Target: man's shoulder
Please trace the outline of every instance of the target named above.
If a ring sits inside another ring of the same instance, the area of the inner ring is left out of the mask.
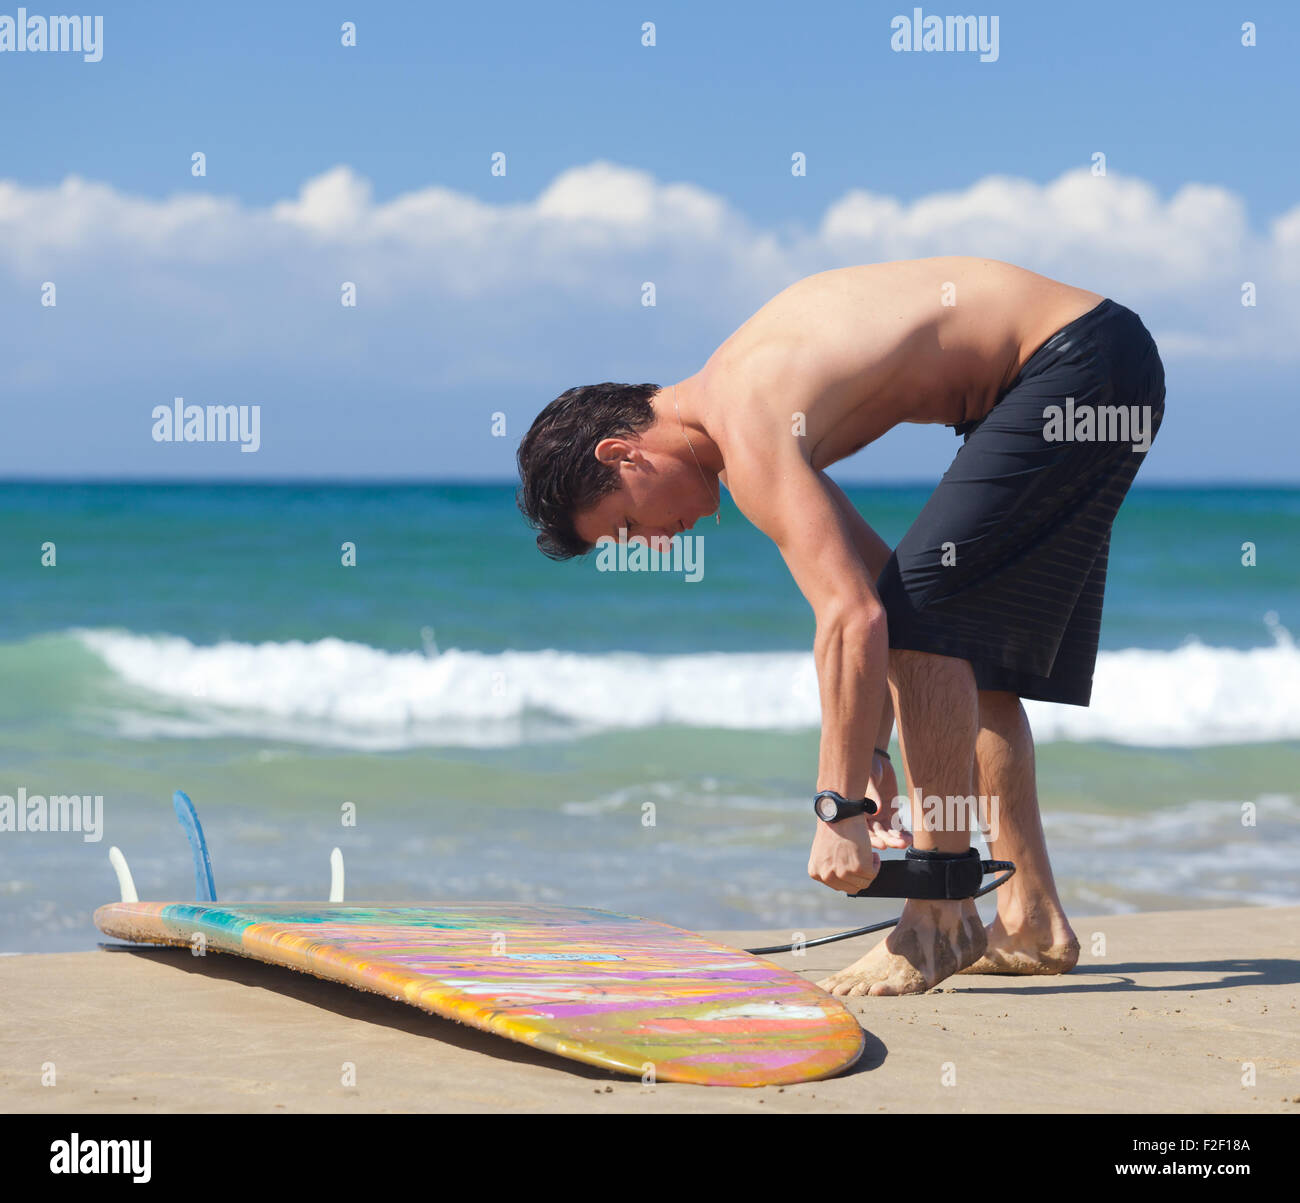
[[[721,452],[727,471],[743,464],[745,469],[767,469],[802,452],[798,428],[804,377],[789,369],[789,360],[778,353],[763,351],[748,360],[748,365],[732,367],[724,362],[715,365],[703,382],[709,418],[706,428]],[[733,488],[730,477],[723,482]]]

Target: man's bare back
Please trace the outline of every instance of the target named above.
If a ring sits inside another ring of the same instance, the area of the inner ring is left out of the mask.
[[[1061,327],[1095,307],[1103,297],[998,261],[961,256],[848,267],[803,278],[769,301],[720,346],[693,381],[695,405],[727,461],[728,445],[778,425],[788,429],[800,404],[804,418],[803,449],[810,466],[820,469],[851,455],[901,422],[961,424],[984,416],[1037,347]]]

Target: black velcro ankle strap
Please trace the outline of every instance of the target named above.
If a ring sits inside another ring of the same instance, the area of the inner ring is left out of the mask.
[[[882,860],[879,873],[869,886],[851,897],[879,897],[945,900],[973,898],[979,890],[986,870],[977,850],[973,847],[962,853],[947,853],[909,849],[902,860]]]

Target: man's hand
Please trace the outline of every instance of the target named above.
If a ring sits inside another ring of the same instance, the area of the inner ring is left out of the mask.
[[[904,849],[912,844],[911,834],[902,828],[897,816],[898,785],[892,762],[876,754],[874,758],[872,776],[865,795],[877,803],[877,814],[865,817],[870,830],[870,841],[874,848]]]
[[[852,894],[868,886],[879,871],[880,857],[872,850],[876,848],[904,849],[912,844],[912,836],[896,823],[898,788],[895,774],[890,760],[876,755],[867,796],[877,803],[877,814],[846,819],[834,824],[818,821],[818,832],[814,838],[808,869],[810,876],[831,888]]]
[[[880,858],[872,849],[873,841],[867,815],[843,819],[833,824],[817,820],[818,829],[813,841],[808,868],[809,876],[833,889],[852,894],[867,887],[879,871]]]

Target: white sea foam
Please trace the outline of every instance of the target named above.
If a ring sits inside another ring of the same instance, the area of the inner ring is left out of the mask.
[[[813,658],[807,653],[590,654],[556,651],[484,653],[451,649],[435,655],[387,651],[331,638],[316,642],[192,644],[184,638],[99,630],[77,634],[138,696],[117,712],[122,734],[137,737],[241,734],[362,747],[487,746],[665,724],[740,730],[794,730],[814,727],[820,719]],[[1300,738],[1300,648],[1278,627],[1274,646],[1243,650],[1210,647],[1194,642],[1172,651],[1133,649],[1100,654],[1091,709],[1027,703],[1040,742],[1105,740],[1144,747],[1266,742]]]

